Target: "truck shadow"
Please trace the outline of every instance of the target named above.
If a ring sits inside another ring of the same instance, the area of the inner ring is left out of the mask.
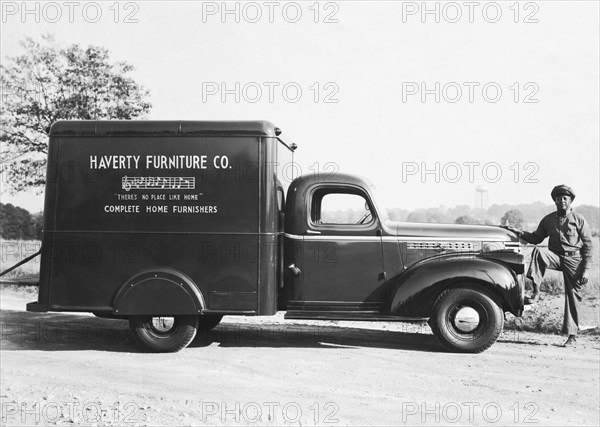
[[[389,331],[379,329],[361,328],[332,325],[265,323],[222,323],[216,328],[209,332],[199,333],[190,347],[199,347],[217,344],[222,347],[271,347],[275,348],[290,347],[303,347],[331,349],[352,349],[364,347],[373,348],[396,349],[432,352],[442,352],[442,348],[431,334],[424,333]]]
[[[288,324],[273,322],[250,323],[229,321],[221,324],[210,332],[198,332],[195,340],[190,344],[189,348],[199,348],[211,345],[217,345],[221,347],[295,347],[333,349],[353,349],[362,347],[432,352],[444,351],[432,335],[427,333],[402,332],[329,325]],[[102,319],[87,315],[56,313],[33,313],[10,310],[0,310],[0,342],[3,351],[35,350],[40,351],[71,351],[86,350],[116,352],[141,352],[129,330],[128,322],[124,320]]]
[[[36,350],[41,351],[65,351],[88,350],[120,352],[134,352],[139,351],[129,330],[128,322],[123,320],[102,319],[87,315],[56,313],[33,313],[21,311],[5,310],[0,310],[0,341],[3,351]]]

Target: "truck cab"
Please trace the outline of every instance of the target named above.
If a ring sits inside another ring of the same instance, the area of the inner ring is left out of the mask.
[[[283,156],[294,152],[297,146],[285,142],[271,122],[216,122],[62,121],[51,128],[39,298],[28,306],[28,311],[90,311],[100,316],[128,319],[134,336],[149,351],[177,351],[187,346],[199,331],[205,332],[216,326],[224,315],[271,315],[284,310],[286,319],[307,319],[428,322],[443,347],[452,351],[481,352],[494,343],[502,330],[505,311],[518,316],[523,312],[523,258],[517,237],[500,227],[404,223],[391,221],[378,199],[376,189],[368,180],[343,173],[306,175],[290,180],[281,170]],[[63,256],[68,248],[81,248],[67,257]]]
[[[464,351],[476,340],[475,336],[495,335],[502,320],[501,311],[508,311],[519,317],[523,309],[523,261],[518,240],[500,227],[406,223],[391,221],[377,200],[375,187],[368,181],[352,175],[338,174],[328,178],[312,176],[301,177],[293,181],[289,188],[285,214],[285,253],[286,278],[280,297],[280,309],[287,310],[286,318],[311,319],[409,321],[414,322],[430,320],[433,330],[447,348]],[[355,207],[340,211],[339,205]],[[447,299],[457,300],[448,308]]]

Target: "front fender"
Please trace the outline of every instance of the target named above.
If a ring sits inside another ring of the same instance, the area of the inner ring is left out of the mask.
[[[467,287],[480,289],[495,299],[502,309],[518,316],[523,312],[523,288],[516,274],[500,262],[491,259],[479,258],[479,254],[469,254],[438,257],[418,263],[394,278],[395,282],[391,287],[390,313],[395,315],[413,317],[429,317],[432,312],[433,304],[438,296],[443,290],[454,287]]]

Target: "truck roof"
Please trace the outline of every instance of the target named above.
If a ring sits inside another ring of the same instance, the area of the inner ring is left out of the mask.
[[[103,136],[243,136],[276,137],[275,127],[270,121],[164,121],[142,120],[61,120],[53,123],[50,129],[49,136],[60,137]]]
[[[304,193],[308,188],[316,183],[325,183],[336,184],[340,183],[349,184],[366,188],[374,186],[373,185],[370,180],[361,176],[339,172],[333,172],[331,173],[325,172],[310,174],[303,175],[293,180],[290,185],[291,191],[295,192]]]

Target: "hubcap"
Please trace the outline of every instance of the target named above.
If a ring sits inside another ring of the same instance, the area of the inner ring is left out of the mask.
[[[454,325],[456,329],[463,333],[468,333],[472,332],[476,329],[479,324],[480,319],[479,315],[477,311],[471,307],[464,306],[460,308],[456,313],[454,317]]]
[[[168,333],[174,326],[174,317],[152,317],[152,327],[156,332],[161,333]]]

